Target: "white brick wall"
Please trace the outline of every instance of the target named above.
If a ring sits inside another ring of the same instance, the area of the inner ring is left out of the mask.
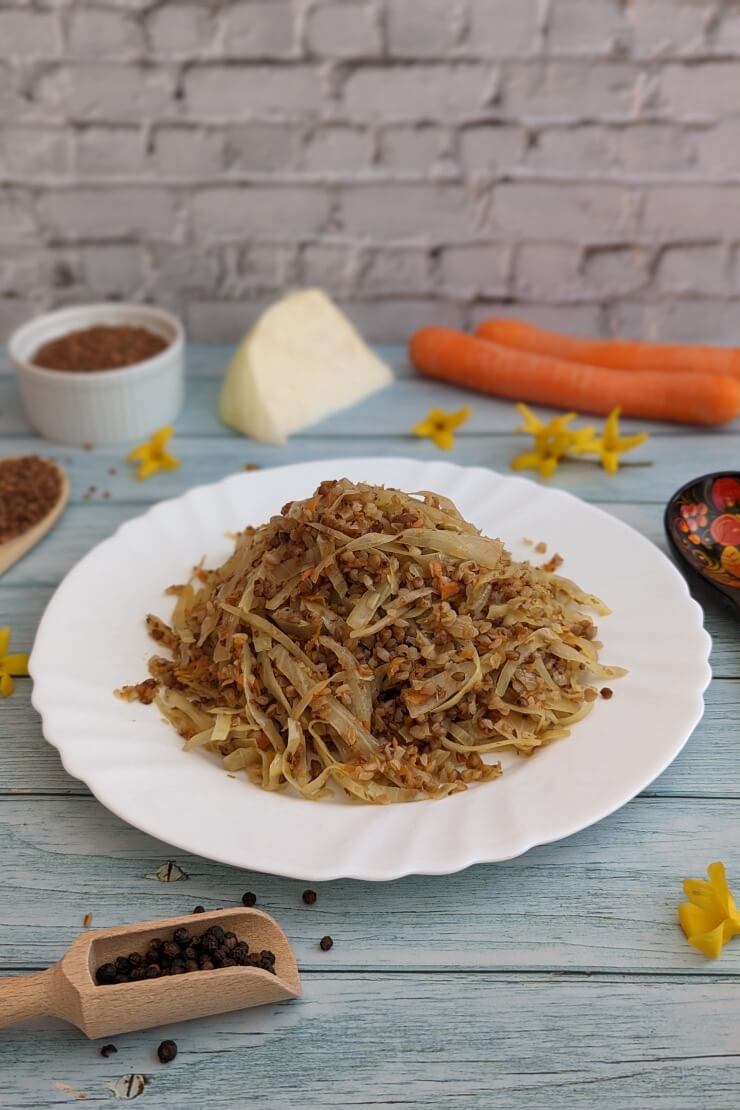
[[[740,344],[740,0],[170,0],[0,0],[0,336],[31,312],[56,304],[101,297],[157,300],[183,313],[193,339],[233,339],[259,310],[291,284],[320,283],[336,296],[372,338],[403,338],[425,320],[468,326],[487,314],[517,315],[565,329]]]

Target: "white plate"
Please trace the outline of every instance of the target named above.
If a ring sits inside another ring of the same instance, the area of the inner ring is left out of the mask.
[[[44,613],[32,654],[33,704],[42,716],[44,735],[58,749],[68,773],[84,781],[106,807],[140,829],[179,848],[232,865],[303,879],[325,880],[344,876],[383,881],[411,873],[448,873],[478,862],[510,859],[533,846],[565,837],[609,815],[649,784],[677,755],[702,716],[710,641],[682,577],[653,544],[617,520],[566,493],[484,469],[399,458],[326,460],[234,476],[155,506],[92,550],[66,577]],[[204,554],[209,565],[220,564],[231,548],[224,533],[265,521],[287,501],[308,496],[322,479],[343,477],[412,490],[431,489],[452,498],[462,513],[489,535],[501,537],[518,558],[539,559],[521,539],[542,540],[565,557],[564,573],[611,605],[614,614],[599,621],[604,661],[629,667],[629,675],[614,682],[614,698],[599,703],[568,739],[545,748],[530,759],[505,757],[503,778],[442,800],[376,807],[337,800],[316,802],[262,791],[241,776],[228,778],[215,755],[182,752],[179,738],[152,707],[121,702],[112,695],[114,687],[143,679],[153,646],[144,630],[144,614],[152,611],[169,618],[172,599],[162,595],[165,586],[183,580]]]

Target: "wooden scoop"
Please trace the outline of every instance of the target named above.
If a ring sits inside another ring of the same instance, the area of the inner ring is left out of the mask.
[[[57,1016],[75,1025],[91,1039],[299,997],[301,986],[295,958],[285,934],[271,917],[257,909],[228,909],[88,932],[79,936],[62,958],[48,970],[32,975],[0,979],[0,1028],[35,1016]],[[184,926],[199,933],[215,924],[233,932],[253,949],[270,949],[275,955],[276,975],[257,967],[239,966],[214,969],[121,984],[97,985],[94,978],[95,968],[133,951],[144,952],[151,938],[169,939],[177,927]]]
[[[57,501],[43,518],[24,532],[17,536],[0,544],[0,577],[4,573],[42,539],[45,534],[53,527],[61,515],[66,505],[69,494],[69,480],[65,472],[51,459],[43,460],[58,470],[61,481],[60,493]]]

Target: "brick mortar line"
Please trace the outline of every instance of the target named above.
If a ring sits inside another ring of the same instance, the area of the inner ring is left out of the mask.
[[[253,244],[260,247],[270,246],[292,248],[319,245],[330,248],[356,248],[372,252],[396,251],[402,249],[433,251],[470,246],[470,240],[449,234],[440,235],[430,238],[428,234],[411,237],[400,235],[380,241],[361,233],[338,231],[327,234],[308,232],[285,234],[266,231],[262,233],[247,232],[243,240],[233,235],[225,239],[212,240],[210,246],[220,249],[232,244]],[[532,233],[512,240],[503,230],[476,233],[475,244],[484,247],[508,247],[535,246],[569,248],[576,252],[612,251],[636,248],[652,249],[683,247],[693,250],[709,246],[723,247],[740,245],[740,228],[729,240],[706,232],[702,238],[689,238],[684,231],[678,232],[668,241],[663,239],[636,241],[635,234],[612,239],[600,238],[597,234],[575,241],[572,237],[552,238]],[[151,244],[146,234],[138,233],[134,240],[125,232],[94,235],[84,231],[79,233],[78,246],[104,247],[109,246],[158,246],[162,240],[157,235]],[[19,247],[67,249],[68,240],[51,229],[42,247],[31,239],[13,241]],[[168,244],[183,246],[178,240],[171,239]],[[199,250],[210,244],[198,243]]]
[[[696,170],[678,168],[668,171],[653,171],[649,176],[615,172],[609,174],[597,171],[574,174],[510,168],[499,174],[485,170],[440,172],[433,175],[411,171],[387,173],[369,166],[354,170],[315,173],[303,171],[224,173],[217,176],[169,177],[153,169],[140,176],[78,175],[79,171],[62,175],[35,174],[32,185],[25,175],[3,174],[0,178],[0,200],[3,189],[12,188],[33,195],[49,189],[64,191],[94,189],[146,188],[196,192],[202,189],[226,189],[237,186],[288,188],[299,186],[318,188],[338,185],[344,188],[362,188],[367,186],[408,185],[456,186],[462,188],[495,188],[502,185],[521,184],[555,185],[570,188],[583,185],[622,186],[629,188],[683,188],[687,186],[705,186],[709,188],[737,188],[740,183],[740,171],[709,177]]]
[[[88,129],[136,132],[170,130],[213,132],[247,129],[253,127],[293,128],[303,142],[321,128],[327,127],[367,134],[376,131],[382,135],[401,130],[420,131],[433,128],[461,133],[481,128],[521,130],[525,137],[528,132],[545,133],[600,128],[606,133],[621,133],[648,127],[664,127],[688,134],[709,134],[715,128],[738,124],[737,116],[719,116],[709,113],[694,113],[681,116],[652,112],[638,115],[622,112],[581,115],[568,114],[546,115],[507,114],[505,108],[488,110],[455,118],[439,118],[430,112],[395,116],[381,120],[372,115],[358,116],[339,111],[332,113],[323,111],[307,115],[283,110],[243,116],[185,114],[181,115],[159,115],[155,118],[140,114],[115,118],[55,114],[53,106],[45,117],[19,115],[13,122],[0,122],[0,132],[30,130],[69,135],[73,141]]]
[[[42,255],[46,249],[67,254],[78,250],[130,247],[135,250],[156,252],[159,248],[189,247],[216,253],[252,247],[291,251],[301,251],[315,247],[333,249],[348,255],[361,254],[365,263],[379,256],[391,259],[403,253],[426,256],[432,264],[441,252],[500,249],[518,252],[521,248],[571,252],[575,258],[587,262],[594,258],[635,251],[644,265],[653,257],[676,251],[692,254],[706,250],[726,252],[729,257],[740,248],[740,239],[707,238],[692,240],[678,235],[670,240],[635,239],[606,241],[597,237],[580,241],[533,238],[515,240],[504,238],[463,238],[436,240],[427,237],[399,238],[379,244],[365,238],[324,238],[317,234],[314,238],[301,237],[280,239],[247,235],[243,238],[233,235],[186,244],[179,239],[140,233],[130,236],[90,237],[89,233],[81,233],[74,238],[60,237],[58,232],[46,239],[42,245],[31,239],[6,239],[3,244],[10,252]],[[687,287],[685,293],[673,288],[667,290],[673,299],[697,295]],[[725,294],[709,293],[708,299],[736,299],[732,291]],[[407,291],[404,296],[417,298],[426,291]],[[505,299],[503,294],[488,294],[491,299]],[[541,297],[529,297],[532,302],[543,303]],[[607,291],[600,291],[599,296],[608,296]],[[629,296],[624,290],[619,296]]]
[[[422,118],[396,117],[379,120],[373,117],[329,116],[318,114],[307,116],[269,114],[243,117],[187,115],[158,115],[156,119],[108,117],[104,116],[69,116],[49,118],[31,115],[16,122],[9,120],[0,121],[0,131],[45,131],[63,134],[72,129],[71,139],[90,130],[105,129],[143,134],[146,129],[182,131],[227,132],[231,129],[255,126],[294,128],[303,131],[303,137],[310,137],[317,127],[327,124],[339,125],[349,130],[366,131],[375,129],[383,133],[400,129],[412,130],[430,128],[464,130],[481,127],[521,129],[574,130],[584,127],[602,127],[606,132],[623,133],[637,128],[664,126],[705,133],[715,126],[738,122],[738,116],[713,116],[706,114],[672,115],[655,110],[642,112],[639,116],[623,112],[599,116],[567,115],[548,116],[540,115],[502,117],[503,109],[490,108],[480,112],[464,113],[457,118],[435,118],[431,124]]]
[[[200,53],[191,49],[162,51],[155,47],[131,48],[120,47],[115,57],[95,58],[86,53],[73,54],[66,45],[51,53],[7,53],[3,60],[11,66],[23,67],[30,63],[54,67],[77,68],[109,65],[114,68],[168,69],[173,66],[195,68],[267,66],[279,68],[317,67],[329,64],[339,69],[355,71],[377,68],[385,70],[442,67],[448,68],[499,65],[535,67],[550,63],[569,63],[586,66],[609,64],[615,67],[632,67],[653,71],[669,66],[692,68],[709,65],[732,65],[740,59],[740,48],[730,47],[714,50],[702,48],[690,53],[652,52],[643,54],[630,51],[543,49],[526,53],[501,53],[470,50],[452,46],[447,53],[414,54],[386,53],[331,53],[312,49],[305,52],[226,53],[205,45]],[[8,11],[27,12],[26,8],[10,9],[0,6],[0,16]]]
[[[334,296],[340,307],[348,302],[356,306],[382,306],[404,304],[414,304],[418,302],[456,307],[463,312],[472,308],[481,311],[520,307],[524,311],[544,307],[564,310],[579,308],[604,309],[626,307],[655,308],[668,305],[679,308],[683,305],[698,303],[714,305],[719,304],[730,306],[737,304],[738,296],[716,297],[686,296],[680,299],[668,295],[661,299],[644,299],[637,290],[629,296],[604,296],[592,299],[574,297],[569,300],[558,299],[545,301],[518,296],[494,298],[482,296],[468,298],[438,290],[424,291],[405,297],[392,293],[365,296],[360,289],[348,289]],[[209,298],[205,293],[175,296],[173,302],[182,316],[188,306],[194,304],[210,307],[246,306],[275,296],[286,287],[277,283],[271,287],[258,287],[246,294],[229,298],[219,295]],[[0,294],[0,302],[14,303],[17,298]],[[37,295],[32,288],[23,297],[33,300]],[[740,435],[740,432],[728,431],[725,435]],[[506,433],[491,432],[485,435],[495,436]],[[651,435],[662,435],[659,431]],[[11,433],[3,433],[10,438]],[[21,438],[28,433],[20,433]],[[395,434],[388,433],[392,439]]]
[[[429,117],[420,108],[410,115],[386,115],[381,119],[371,109],[367,112],[350,107],[339,97],[322,97],[318,107],[257,109],[257,114],[238,115],[192,108],[184,96],[180,101],[168,96],[170,103],[161,105],[154,119],[136,112],[130,118],[107,114],[56,114],[57,104],[28,100],[28,106],[18,109],[17,120],[2,120],[3,127],[17,128],[23,126],[39,127],[70,126],[78,129],[100,126],[139,128],[143,125],[159,127],[225,127],[256,123],[271,125],[304,125],[343,124],[349,127],[379,127],[387,130],[402,125],[409,126],[468,127],[506,124],[510,126],[559,128],[597,125],[628,128],[654,124],[707,128],[718,123],[737,122],[737,115],[708,110],[691,110],[648,104],[636,111],[634,107],[592,112],[584,105],[555,112],[512,110],[503,99],[452,110],[448,116],[438,116],[433,105],[429,105]]]
[[[670,239],[661,238],[652,239],[638,235],[627,238],[608,240],[596,236],[580,239],[512,238],[475,235],[437,239],[426,235],[399,237],[380,243],[363,236],[325,237],[318,233],[312,237],[301,235],[277,239],[267,234],[245,233],[243,238],[234,233],[187,244],[176,238],[154,233],[140,233],[91,237],[89,232],[81,232],[73,238],[60,236],[59,231],[53,231],[41,245],[31,236],[25,239],[0,239],[7,248],[43,253],[45,249],[68,251],[71,245],[76,249],[92,248],[96,249],[129,247],[144,249],[156,249],[162,247],[196,247],[200,250],[224,251],[231,247],[243,248],[248,246],[299,249],[318,246],[347,252],[360,251],[371,256],[406,252],[435,254],[440,251],[496,248],[517,250],[521,248],[569,249],[576,255],[611,254],[633,250],[651,253],[662,253],[678,249],[690,252],[705,249],[737,250],[740,246],[740,237],[725,239],[707,236],[695,239],[686,238],[681,232]],[[733,294],[727,293],[727,299],[734,299]]]
[[[521,184],[553,186],[567,190],[582,184],[610,187],[645,188],[660,186],[660,191],[683,190],[689,185],[700,185],[712,189],[734,189],[740,181],[740,171],[718,179],[698,178],[676,180],[674,171],[667,171],[666,180],[638,180],[629,175],[587,178],[577,175],[544,176],[535,171],[513,172],[509,169],[500,174],[490,171],[473,171],[466,174],[430,178],[430,174],[373,174],[360,178],[324,173],[320,174],[298,171],[294,174],[244,174],[238,178],[226,178],[222,175],[212,178],[175,179],[147,177],[112,177],[56,178],[52,186],[64,192],[81,191],[93,187],[97,189],[136,188],[148,190],[173,190],[192,193],[204,188],[226,190],[236,185],[249,184],[277,189],[291,189],[298,185],[317,189],[339,185],[346,191],[374,186],[410,186],[453,187],[462,191]],[[3,176],[0,180],[0,190],[11,188],[31,196],[45,191],[46,185]]]
[[[559,248],[572,247],[576,256],[579,251],[603,255],[633,250],[656,254],[677,250],[688,252],[709,248],[737,252],[740,248],[739,240],[688,240],[680,238],[660,242],[641,239],[609,243],[595,239],[577,243],[552,240],[503,241],[482,243],[474,236],[443,243],[421,238],[400,240],[370,250],[387,256],[390,262],[394,254],[448,251],[495,247]],[[594,284],[594,296],[543,296],[540,289],[530,293],[524,288],[514,288],[510,291],[475,294],[474,300],[513,305],[526,303],[530,306],[627,303],[638,297],[645,303],[738,302],[738,289],[729,288],[725,291],[708,291],[686,284],[681,289],[652,286],[649,275],[641,281],[636,273],[634,288],[612,291]],[[234,235],[189,242],[154,234],[146,236],[137,233],[124,239],[91,239],[88,235],[77,238],[73,235],[41,245],[31,239],[0,239],[7,260],[14,261],[24,254],[43,254],[46,249],[67,253],[79,250],[130,247],[142,250],[173,249],[221,252],[229,248],[270,247],[273,243],[253,237],[238,238]],[[363,299],[374,301],[424,300],[436,294],[447,300],[454,300],[453,288],[460,290],[461,303],[468,303],[467,290],[480,286],[480,279],[472,277],[457,281],[447,278],[439,289],[430,284],[400,292],[390,283],[387,290],[371,290]],[[224,300],[237,301],[246,296],[302,284],[299,280],[277,276],[273,279],[251,278],[248,270],[237,272],[237,279],[245,281],[245,288],[237,290]],[[355,291],[362,292],[363,285],[334,282],[332,295],[340,299]],[[318,235],[314,240],[285,241],[284,248],[323,247],[328,244]],[[191,300],[199,295],[197,288],[176,287],[173,295]],[[349,255],[368,244],[360,240],[337,246]],[[0,291],[3,300],[20,300],[24,293]],[[54,286],[52,292],[63,297],[66,286]],[[653,290],[658,294],[653,302],[644,298]],[[84,283],[72,281],[67,288],[84,287]],[[49,292],[48,283],[34,291]]]

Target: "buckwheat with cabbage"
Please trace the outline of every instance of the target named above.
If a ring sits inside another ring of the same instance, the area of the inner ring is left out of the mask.
[[[429,492],[411,493],[344,480],[323,482],[309,499],[291,502],[267,523],[238,534],[233,554],[220,568],[196,571],[190,583],[172,589],[178,596],[169,625],[154,615],[146,619],[151,636],[169,653],[150,659],[150,679],[119,691],[123,697],[153,700],[184,739],[186,751],[201,748],[220,754],[227,772],[243,771],[264,790],[291,790],[310,800],[326,796],[334,787],[361,802],[388,803],[443,797],[500,776],[501,767],[491,754],[509,748],[524,756],[569,734],[570,727],[587,715],[599,693],[593,680],[618,677],[624,670],[600,663],[597,630],[590,614],[609,614],[604,603],[553,571],[515,561],[500,540],[483,537],[444,496]]]

